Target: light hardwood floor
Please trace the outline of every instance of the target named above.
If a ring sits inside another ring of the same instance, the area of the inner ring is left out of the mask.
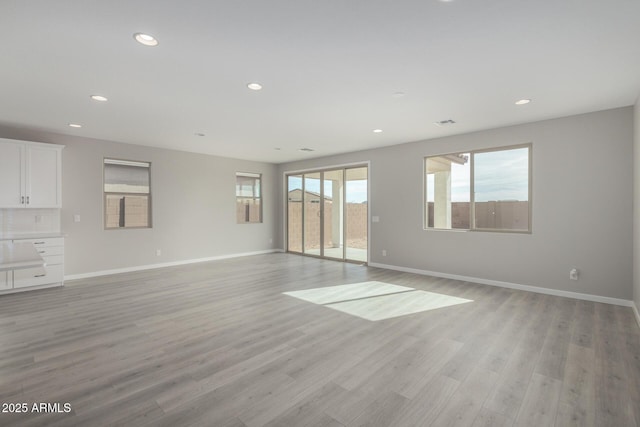
[[[629,308],[435,278],[285,254],[272,254],[69,282],[64,288],[0,296],[0,403],[70,403],[72,411],[66,414],[0,414],[0,426],[101,426],[105,425],[156,426],[413,426],[637,426],[640,422],[640,330]],[[291,291],[361,282],[373,280],[470,299],[474,302],[373,322],[282,294]]]

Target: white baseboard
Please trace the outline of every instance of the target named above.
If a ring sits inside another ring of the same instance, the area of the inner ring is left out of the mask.
[[[577,299],[635,308],[633,301],[588,294],[579,293],[546,288],[499,281],[459,275],[416,269],[376,263],[369,263],[369,266],[374,267],[417,274],[458,280],[512,289]],[[636,317],[640,324],[640,317],[635,309]]]
[[[176,266],[227,259],[248,256],[265,254],[277,252],[279,249],[270,249],[268,250],[231,254],[195,259],[145,265],[130,267],[115,269],[105,270],[79,274],[65,275],[64,281],[90,278],[115,274],[139,271]]]
[[[632,306],[639,328],[640,326],[640,313],[636,304],[634,301]]]

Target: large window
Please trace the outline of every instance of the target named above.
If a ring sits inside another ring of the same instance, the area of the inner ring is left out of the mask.
[[[239,171],[236,175],[236,211],[237,223],[262,223],[261,185],[261,175],[253,173],[240,173]]]
[[[531,144],[434,156],[425,158],[425,228],[523,232],[531,232]]]
[[[134,228],[151,228],[150,162],[142,162],[110,159],[104,158],[104,209],[105,229]]]

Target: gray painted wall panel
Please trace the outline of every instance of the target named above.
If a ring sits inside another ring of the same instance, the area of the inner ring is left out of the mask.
[[[65,274],[70,275],[250,252],[266,250],[275,247],[269,241],[274,235],[276,208],[276,192],[272,184],[276,181],[276,165],[227,158],[52,134],[4,127],[0,129],[1,137],[62,144],[66,145],[63,154],[63,187],[62,232],[67,234],[65,252]],[[152,211],[153,229],[103,230],[102,162],[104,157],[151,162]],[[260,224],[236,224],[235,175],[237,171],[263,173],[264,221]],[[81,215],[81,223],[73,222],[73,214]],[[156,257],[156,249],[161,249],[162,255]]]
[[[53,134],[0,125],[0,137],[64,144],[62,230],[67,234],[66,271],[69,275],[263,250],[284,247],[284,171],[370,161],[371,213],[380,217],[380,223],[370,224],[371,262],[623,299],[633,299],[633,186],[634,108],[617,109],[490,130],[305,161],[274,165]],[[533,142],[533,234],[427,231],[422,228],[423,156],[524,143]],[[104,231],[102,224],[102,157],[152,161],[153,229]],[[235,224],[235,171],[263,173],[264,224]],[[574,267],[580,270],[580,281],[568,280],[569,270]],[[640,304],[640,285],[636,275],[636,302]],[[81,214],[81,223],[73,223],[73,214]],[[164,252],[160,258],[154,254],[158,247]],[[639,245],[638,230],[636,226],[635,245]],[[640,145],[636,128],[635,145]],[[380,255],[385,248],[388,256]]]
[[[633,108],[617,109],[430,140],[318,159],[279,165],[280,180],[285,172],[354,162],[371,161],[371,215],[380,216],[380,222],[371,224],[371,262],[575,292],[625,299],[632,298],[632,272],[633,134]],[[503,146],[533,142],[533,234],[521,234],[422,230],[422,180],[424,156],[484,148]],[[580,281],[569,281],[569,270],[574,267],[580,269]],[[279,245],[283,247],[284,225],[281,221],[278,225]],[[387,249],[387,257],[381,255],[383,249]]]

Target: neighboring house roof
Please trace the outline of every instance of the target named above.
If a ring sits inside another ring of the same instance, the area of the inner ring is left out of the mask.
[[[288,192],[289,196],[288,195],[289,200],[301,200],[302,193],[302,189],[293,189]],[[320,193],[315,192],[307,190],[305,192],[305,198],[308,200],[319,200],[321,196]],[[332,197],[325,195],[323,199],[330,201],[332,200]]]

